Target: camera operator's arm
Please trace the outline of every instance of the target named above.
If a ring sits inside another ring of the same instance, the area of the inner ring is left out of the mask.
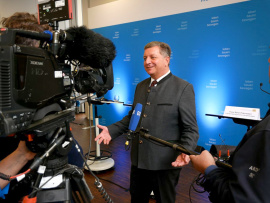
[[[206,150],[205,150],[199,155],[190,155],[190,158],[195,169],[200,172],[204,174],[206,169],[210,166],[216,166],[215,161],[212,155]]]
[[[95,139],[95,141],[98,141],[98,144],[102,143],[102,140],[104,144],[109,144],[110,140],[111,142],[111,137],[107,127],[106,126],[98,125],[96,126],[101,129],[102,129],[102,131]]]
[[[20,142],[16,150],[9,155],[0,162],[0,172],[7,175],[11,175],[12,176],[17,174],[29,160],[33,159],[35,155],[35,153],[31,152],[27,147],[25,143],[25,141],[20,141]],[[0,186],[2,190],[9,182],[9,181],[4,180],[0,179]]]
[[[236,176],[231,168],[227,168],[219,167],[215,164],[215,160],[211,154],[205,149],[200,155],[190,155],[190,158],[195,169],[200,172],[204,174],[204,180],[200,184],[205,190],[205,191],[209,192],[209,200],[212,202],[237,202],[232,193],[234,189],[237,194],[237,198],[244,199],[249,197],[244,194],[245,193],[242,187],[239,183]],[[258,202],[256,201],[246,201],[249,202]],[[247,185],[246,182],[246,180],[245,185]]]

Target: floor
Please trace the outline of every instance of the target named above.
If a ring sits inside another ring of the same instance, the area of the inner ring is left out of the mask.
[[[101,144],[100,147],[101,156],[107,157],[111,156],[111,158],[114,162],[114,167],[107,170],[102,170],[90,173],[88,170],[84,170],[85,178],[87,184],[94,197],[94,199],[90,202],[95,203],[107,202],[103,197],[99,191],[94,184],[96,179],[94,175],[98,177],[104,189],[108,195],[114,203],[126,203],[130,202],[130,195],[128,190],[129,186],[130,160],[129,155],[129,151],[125,150],[125,136],[121,136],[111,142],[110,145],[105,145]],[[195,178],[198,174],[198,172],[194,170],[191,164],[189,164],[182,169],[179,182],[177,186],[177,192],[176,203],[186,203],[190,202],[195,203],[207,203],[209,202],[207,193],[201,193],[195,192],[191,185]],[[96,143],[94,142],[95,132],[93,127],[90,135],[89,121],[83,112],[79,114],[76,114],[76,120],[71,123],[72,131],[75,138],[81,146],[83,150],[84,154],[89,154],[95,156],[96,154]],[[156,202],[153,198],[148,201],[152,203]],[[198,191],[203,189],[197,187]],[[90,144],[91,146],[90,151],[89,148]]]

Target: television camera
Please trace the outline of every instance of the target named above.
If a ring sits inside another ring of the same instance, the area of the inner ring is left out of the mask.
[[[73,121],[75,112],[73,107],[76,100],[70,97],[75,88],[78,93],[85,94],[94,93],[99,97],[103,96],[107,91],[113,88],[113,73],[112,62],[115,57],[116,53],[114,44],[108,39],[97,33],[83,27],[73,27],[66,30],[54,31],[51,33],[41,33],[23,30],[2,28],[0,30],[0,136],[4,137],[13,134],[23,137],[30,134],[34,140],[27,143],[28,148],[33,151],[39,153],[43,153],[34,164],[30,166],[30,169],[35,169],[41,164],[45,162],[50,170],[46,171],[47,175],[52,175],[59,172],[66,167],[67,161],[67,155],[71,148],[71,144],[63,148],[63,143],[72,139],[71,133],[69,127],[69,122]],[[90,191],[87,186],[80,170],[76,168],[69,168],[70,173],[63,179],[73,181],[84,202],[88,202],[92,199]],[[39,47],[35,47],[16,44],[16,37],[24,37],[41,41]],[[68,196],[70,192],[70,188],[66,188],[59,192],[59,190],[53,192],[57,200],[62,200],[64,196]],[[43,191],[43,193],[39,191],[37,196],[41,199],[37,201],[48,201],[48,194],[52,195],[52,191]],[[34,184],[36,188],[40,184],[41,178],[39,174]],[[36,196],[37,191],[34,191],[31,196]]]
[[[43,118],[48,114],[54,112],[58,112],[70,108],[74,102],[70,98],[74,86],[76,91],[83,94],[90,93],[96,93],[98,97],[102,96],[109,90],[113,88],[113,71],[111,63],[115,56],[115,47],[111,41],[94,32],[83,27],[74,28],[63,31],[54,31],[52,35],[30,31],[11,29],[1,29],[0,42],[0,118],[0,136],[5,136],[32,128],[31,124]],[[40,40],[41,47],[32,47],[19,45],[15,44],[16,36],[20,36]],[[84,69],[78,68],[80,64],[90,65],[88,69]],[[76,63],[74,72],[70,65]],[[51,40],[50,46],[45,43]]]

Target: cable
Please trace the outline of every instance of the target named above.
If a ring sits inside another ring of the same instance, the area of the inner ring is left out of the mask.
[[[96,161],[101,160],[99,159],[104,160],[111,158],[112,156],[111,152],[106,150],[101,150],[101,154],[103,154],[103,152],[106,152],[110,154],[109,156],[101,156],[97,157],[93,155],[91,155],[92,152],[96,152],[94,151],[90,151],[90,153],[86,153],[85,155],[85,159],[87,157],[89,158],[85,160],[89,160],[94,161],[90,164],[88,164],[88,166],[94,164],[95,162]],[[129,191],[129,188],[126,188],[112,181],[99,177],[99,179],[106,181],[119,187],[125,190],[126,192]],[[93,157],[93,159],[92,159],[88,157]]]
[[[103,180],[115,185],[123,189],[127,192],[131,189],[127,188],[126,188],[112,181],[99,177],[100,180]]]
[[[78,125],[85,125],[81,123],[72,122],[71,123]]]
[[[54,138],[49,146],[49,147],[41,156],[34,160],[29,168],[29,169],[22,173],[17,175],[11,176],[6,175],[2,173],[0,173],[0,178],[11,181],[12,180],[17,178],[28,173],[32,170],[38,167],[45,158],[50,155],[50,153],[54,151],[56,147],[60,145],[63,141],[65,137],[65,136],[58,137],[60,136],[58,135],[62,132],[62,128],[59,127],[56,132]]]
[[[21,176],[23,176],[30,172],[32,170],[30,169],[26,170],[25,172],[12,176],[4,174],[0,172],[0,179],[7,180],[7,181],[11,181]]]
[[[89,122],[90,130],[89,134],[90,140],[88,154],[87,152],[84,156],[84,158],[80,152],[79,152],[82,157],[84,161],[85,165],[89,171],[96,179],[95,185],[102,194],[105,192],[104,187],[103,189],[101,182],[99,185],[99,177],[96,176],[91,170],[89,166],[95,163],[95,161],[108,159],[112,157],[112,153],[110,151],[104,150],[99,151],[101,152],[101,156],[97,157],[94,155],[92,155],[90,154],[97,151],[90,151],[91,149],[92,136],[91,123],[91,114],[92,112],[90,106],[91,108],[91,104],[89,101]],[[109,180],[104,179],[100,178],[101,179],[117,186],[125,190],[125,191],[129,191],[130,190],[120,185]],[[109,154],[110,155],[102,156],[102,155],[105,152]],[[87,161],[89,160],[94,161],[90,164],[88,164]],[[77,144],[73,136],[73,140],[76,146],[77,146]],[[106,194],[105,196],[102,197],[106,199],[105,200],[108,198]],[[90,100],[89,96],[87,100]],[[88,157],[93,157],[92,159]]]
[[[100,182],[96,180],[95,183],[96,186],[98,190],[101,194],[105,200],[106,201],[109,203],[113,203],[113,201],[112,201],[107,193],[103,187],[101,182]]]
[[[192,182],[189,188],[189,195],[190,203],[192,203],[191,194],[191,190],[192,188],[195,192],[199,193],[203,193],[207,191],[203,190],[199,190],[195,187],[195,183],[198,187],[203,187],[201,186],[202,184],[205,180],[204,174],[201,173],[196,176],[195,177]]]
[[[109,196],[103,187],[101,182],[100,182],[98,177],[93,173],[87,163],[87,161],[81,152],[79,147],[72,134],[71,132],[70,134],[71,136],[76,148],[84,162],[86,167],[87,167],[88,170],[95,179],[95,183],[94,183],[96,187],[101,194],[105,200],[105,201],[109,203],[113,203],[112,199]]]
[[[15,179],[22,175],[25,175],[31,171],[31,169],[29,169],[24,172],[14,176],[11,176],[10,179],[11,180]]]
[[[111,152],[106,150],[101,150],[101,152],[100,150],[101,154],[103,154],[103,152],[109,153],[109,155],[108,156],[104,156],[100,155],[102,156],[97,157],[94,155],[92,155],[90,154],[97,151],[91,151],[85,154],[86,161],[87,160],[94,160],[89,158],[90,157],[94,157],[95,162],[97,160],[103,159],[101,160],[103,160],[111,158],[112,156]]]

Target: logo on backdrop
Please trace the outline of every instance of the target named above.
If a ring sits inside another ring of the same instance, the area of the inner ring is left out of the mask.
[[[189,57],[190,59],[194,59],[199,57],[200,52],[197,48],[196,50],[192,50],[192,52],[190,56]]]
[[[231,54],[230,50],[231,52],[231,48],[222,48],[221,53],[222,54],[218,54],[219,59],[221,57],[227,58],[225,57],[230,57],[230,52]]]
[[[248,91],[253,90],[254,81],[250,80],[245,80],[243,84],[243,86],[240,86],[240,90],[247,90]]]
[[[211,80],[210,80],[208,84],[207,83],[206,88],[210,88],[214,89],[218,87],[218,80],[213,79]]]
[[[140,78],[135,78],[133,83],[132,81],[132,85],[137,86],[137,85],[140,81]]]
[[[153,33],[153,34],[157,34],[161,33],[162,27],[161,29],[161,25],[156,25],[154,30]]]
[[[268,49],[267,45],[258,45],[258,46],[255,52],[251,54],[254,56],[268,55],[267,54]]]
[[[114,84],[120,84],[120,77],[116,77],[118,78],[115,78]]]
[[[123,61],[128,62],[126,61],[131,61],[131,54],[126,54],[126,56]]]
[[[188,21],[183,21],[180,23],[180,27],[176,29],[179,30],[187,30],[188,28]]]
[[[120,32],[119,31],[115,31],[113,38],[113,39],[117,39],[120,38]]]
[[[249,10],[246,15],[242,20],[242,22],[249,22],[257,20],[256,19],[256,10]]]
[[[133,29],[133,33],[131,35],[132,37],[136,37],[139,36],[139,29]]]
[[[207,27],[214,26],[218,26],[219,24],[219,16],[213,16],[212,18],[211,16],[210,23],[207,24]]]
[[[216,145],[216,139],[213,138],[209,138],[209,139],[208,143],[205,143],[206,146],[210,146],[211,148],[212,145]]]

